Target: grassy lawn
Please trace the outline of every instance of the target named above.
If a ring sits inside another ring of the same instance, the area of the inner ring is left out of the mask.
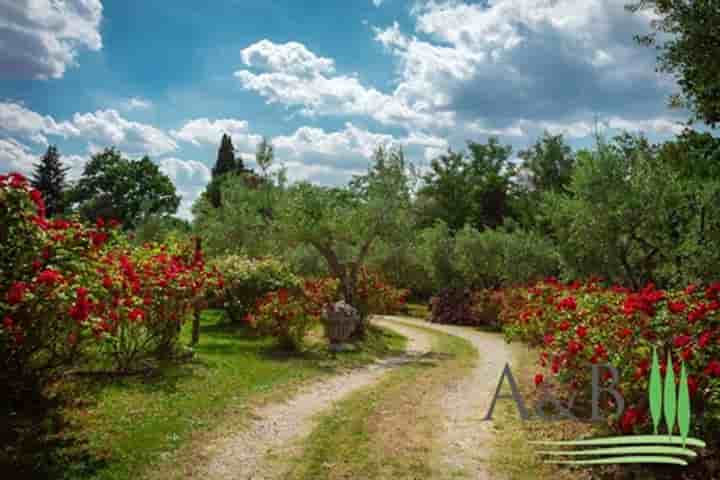
[[[289,473],[283,478],[294,479],[386,479],[439,478],[431,469],[434,446],[433,440],[442,417],[436,401],[443,385],[463,375],[470,368],[477,353],[468,341],[428,329],[421,329],[433,336],[433,352],[417,361],[398,368],[377,385],[357,392],[335,405],[332,411],[322,416],[317,427],[305,443],[305,449],[301,457],[293,461]]]
[[[302,382],[371,361],[379,356],[396,353],[404,347],[405,338],[379,329],[372,329],[367,340],[359,350],[334,356],[316,343],[300,355],[289,355],[278,352],[271,339],[255,337],[244,328],[227,325],[219,311],[206,311],[203,315],[200,342],[196,349],[196,359],[184,364],[167,366],[151,376],[85,381],[71,385],[75,400],[66,413],[70,421],[68,430],[83,446],[63,449],[56,454],[62,466],[62,473],[52,478],[128,479],[140,478],[163,469],[164,464],[172,463],[174,471],[182,471],[183,462],[190,464],[196,459],[187,454],[194,443],[210,438],[219,427],[231,426],[241,422],[250,405],[288,394]],[[189,342],[189,331],[183,331],[183,342]]]

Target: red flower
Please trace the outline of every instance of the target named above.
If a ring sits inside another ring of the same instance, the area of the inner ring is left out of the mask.
[[[720,377],[720,360],[713,360],[708,363],[708,364],[704,370],[704,374],[712,376],[715,377]]]
[[[567,331],[570,327],[570,323],[566,320],[565,320],[558,325],[558,329],[562,331]]]
[[[641,413],[637,408],[630,408],[626,409],[621,419],[620,424],[621,428],[624,433],[631,433],[636,425],[641,419]]]
[[[693,351],[689,348],[685,348],[681,353],[681,355],[684,361],[689,361],[691,360],[693,356]]]
[[[538,373],[538,374],[535,375],[534,380],[536,386],[538,386],[543,383],[544,379],[544,377],[543,375]]]
[[[568,344],[568,352],[570,355],[574,355],[578,353],[583,349],[583,345],[580,343],[573,340],[571,340]]]
[[[21,174],[14,172],[13,172],[9,174],[10,184],[13,188],[19,188],[24,187],[27,183],[27,179]]]
[[[692,340],[690,336],[686,335],[680,335],[675,338],[673,342],[673,345],[678,348],[684,347],[684,346],[688,345],[691,341]]]
[[[78,298],[71,308],[69,312],[70,316],[79,323],[82,322],[88,318],[90,313],[91,307],[92,306],[86,295],[86,293],[81,295],[81,287],[78,290]]]
[[[111,277],[105,275],[102,283],[104,288],[108,289],[112,288],[113,284]]]
[[[14,322],[12,318],[8,315],[6,315],[3,320],[3,324],[4,328],[9,330],[10,328],[11,330],[14,325]]]
[[[687,286],[685,290],[685,293],[689,295],[693,293],[697,288],[698,287],[694,284],[691,284]]]
[[[567,297],[560,301],[558,304],[557,308],[560,310],[568,310],[568,311],[576,309],[577,305],[575,298],[571,296],[572,297]]]
[[[544,337],[544,341],[545,345],[550,345],[553,343],[555,339],[554,335],[550,334],[546,334]]]
[[[629,328],[625,327],[618,331],[618,336],[619,336],[623,339],[628,337],[632,335],[633,332],[634,331]]]
[[[107,240],[110,236],[105,232],[92,232],[91,231],[90,236],[92,243],[95,247],[99,247],[103,245]]]
[[[587,335],[587,331],[588,331],[587,327],[583,326],[584,325],[580,325],[576,328],[576,332],[578,336],[578,337],[583,338]]]
[[[668,308],[672,313],[676,314],[685,311],[685,310],[687,306],[684,302],[680,301],[674,302],[670,301],[672,302],[668,302]]]
[[[57,271],[53,269],[46,269],[40,273],[37,277],[37,282],[41,284],[48,285],[48,286],[58,282],[62,279],[62,275]]]
[[[707,312],[705,304],[700,304],[693,309],[693,310],[689,312],[688,317],[688,322],[692,324],[699,320],[703,319]]]
[[[105,222],[103,218],[102,217],[98,217],[96,221],[96,224],[97,228],[103,228],[105,224]]]
[[[132,321],[136,321],[141,320],[145,318],[145,314],[141,309],[135,308],[128,315],[129,320]]]
[[[706,331],[701,334],[698,340],[698,345],[700,348],[704,348],[711,341],[712,333],[708,331]]]
[[[14,305],[22,302],[28,289],[28,285],[24,282],[18,281],[11,286],[6,295],[7,302],[11,305]]]
[[[695,395],[698,389],[698,381],[696,377],[690,374],[687,378],[688,388],[689,392],[691,395]]]
[[[283,288],[278,291],[278,295],[279,303],[283,305],[287,303],[288,299],[288,290]]]

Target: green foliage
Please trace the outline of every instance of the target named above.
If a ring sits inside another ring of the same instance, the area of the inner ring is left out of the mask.
[[[66,173],[69,167],[63,167],[58,151],[56,146],[50,145],[41,159],[40,163],[36,164],[31,183],[33,187],[41,192],[45,203],[47,216],[51,217],[64,212],[65,205],[65,191],[67,186],[66,177]]]
[[[496,138],[491,137],[486,144],[468,142],[469,153],[459,153],[450,151],[431,161],[431,171],[424,176],[424,186],[419,190],[422,226],[431,226],[437,220],[443,220],[454,233],[468,223],[477,228],[500,226],[505,217],[509,215],[509,194],[513,169],[509,159],[512,149],[508,146],[501,146]]]
[[[253,310],[257,301],[267,293],[281,289],[289,289],[298,288],[302,285],[300,279],[294,275],[288,266],[279,260],[272,258],[252,259],[237,255],[228,255],[212,260],[211,265],[218,268],[224,279],[224,286],[219,294],[223,300],[225,309],[233,322],[239,322],[249,313]]]
[[[162,243],[171,238],[184,237],[188,237],[192,230],[191,224],[186,220],[175,217],[159,215],[150,215],[134,229],[134,239],[136,243],[141,244],[148,242],[157,242]]]
[[[559,260],[554,244],[546,237],[526,230],[488,229],[481,232],[467,225],[453,237],[447,225],[440,221],[433,227],[419,232],[419,246],[417,254],[424,264],[433,282],[435,289],[452,288],[492,288],[504,285],[520,284],[556,273],[559,267]]]
[[[151,214],[175,213],[180,203],[180,197],[176,195],[175,187],[170,179],[146,156],[138,160],[130,160],[122,157],[119,151],[110,148],[92,156],[71,195],[72,202],[79,204],[80,213],[91,222],[101,218],[113,218],[121,221],[125,228],[131,228],[141,222]]]
[[[216,183],[222,191],[222,205],[218,208],[213,208],[208,197],[202,198],[193,205],[194,223],[194,231],[203,238],[204,248],[210,256],[241,253],[252,256],[275,254],[282,251],[277,244],[276,227],[272,220],[273,212],[284,195],[284,175],[282,171],[254,185],[248,182],[248,176],[240,174],[228,174]]]
[[[671,105],[689,107],[694,113],[694,117],[712,126],[720,124],[720,53],[720,6],[715,0],[637,0],[627,7],[632,11],[651,9],[660,19],[651,23],[655,30],[652,34],[636,36],[639,43],[651,46],[657,46],[659,50],[658,65],[660,71],[674,74],[677,78],[683,94],[671,96]],[[662,34],[662,40],[657,42],[657,33]]]
[[[466,286],[477,288],[489,288],[504,285],[514,285],[526,283],[556,273],[560,267],[555,247],[547,237],[528,231],[519,230],[509,231],[504,229],[488,230],[481,232],[467,226],[455,237],[454,263]]]
[[[707,247],[718,240],[719,218],[710,207],[720,193],[718,180],[689,177],[655,156],[641,142],[632,147],[626,142],[607,144],[601,141],[595,151],[580,151],[569,188],[570,194],[551,193],[545,196],[542,208],[551,225],[561,256],[565,275],[571,279],[599,275],[636,288],[651,280],[661,284],[678,284],[716,276],[716,249]]]
[[[520,167],[527,172],[529,184],[533,191],[539,192],[548,191],[561,191],[569,183],[574,160],[571,148],[565,142],[562,135],[551,135],[546,131],[541,138],[537,140],[535,144],[529,148],[518,153],[518,155],[523,161]]]

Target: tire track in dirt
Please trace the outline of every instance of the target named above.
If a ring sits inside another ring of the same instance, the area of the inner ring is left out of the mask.
[[[253,419],[248,427],[205,448],[202,456],[211,460],[198,470],[194,478],[252,480],[279,478],[283,472],[282,462],[290,458],[300,450],[302,440],[313,431],[317,415],[332,407],[333,403],[361,388],[375,384],[389,371],[398,366],[415,360],[431,350],[431,335],[413,328],[379,318],[373,318],[372,323],[393,330],[408,338],[405,355],[379,360],[368,366],[306,385],[291,398],[283,402],[266,405],[253,412]]]
[[[439,465],[435,465],[433,469],[438,474],[432,478],[470,478],[480,480],[497,480],[497,476],[490,473],[488,463],[494,441],[491,422],[482,421],[488,410],[503,368],[506,363],[511,363],[514,348],[505,342],[502,335],[459,326],[435,324],[420,320],[406,317],[381,317],[390,320],[395,319],[400,322],[434,330],[460,337],[469,341],[479,353],[478,361],[469,374],[456,383],[448,385],[440,398],[440,410],[444,413],[443,430],[438,433]],[[392,322],[393,327],[399,323]]]

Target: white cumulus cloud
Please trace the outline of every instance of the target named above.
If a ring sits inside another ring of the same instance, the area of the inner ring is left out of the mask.
[[[0,0],[0,76],[5,77],[34,78],[44,79],[62,77],[67,68],[76,64],[79,51],[84,48],[93,51],[102,49],[102,40],[100,30],[103,9],[100,0]]]

